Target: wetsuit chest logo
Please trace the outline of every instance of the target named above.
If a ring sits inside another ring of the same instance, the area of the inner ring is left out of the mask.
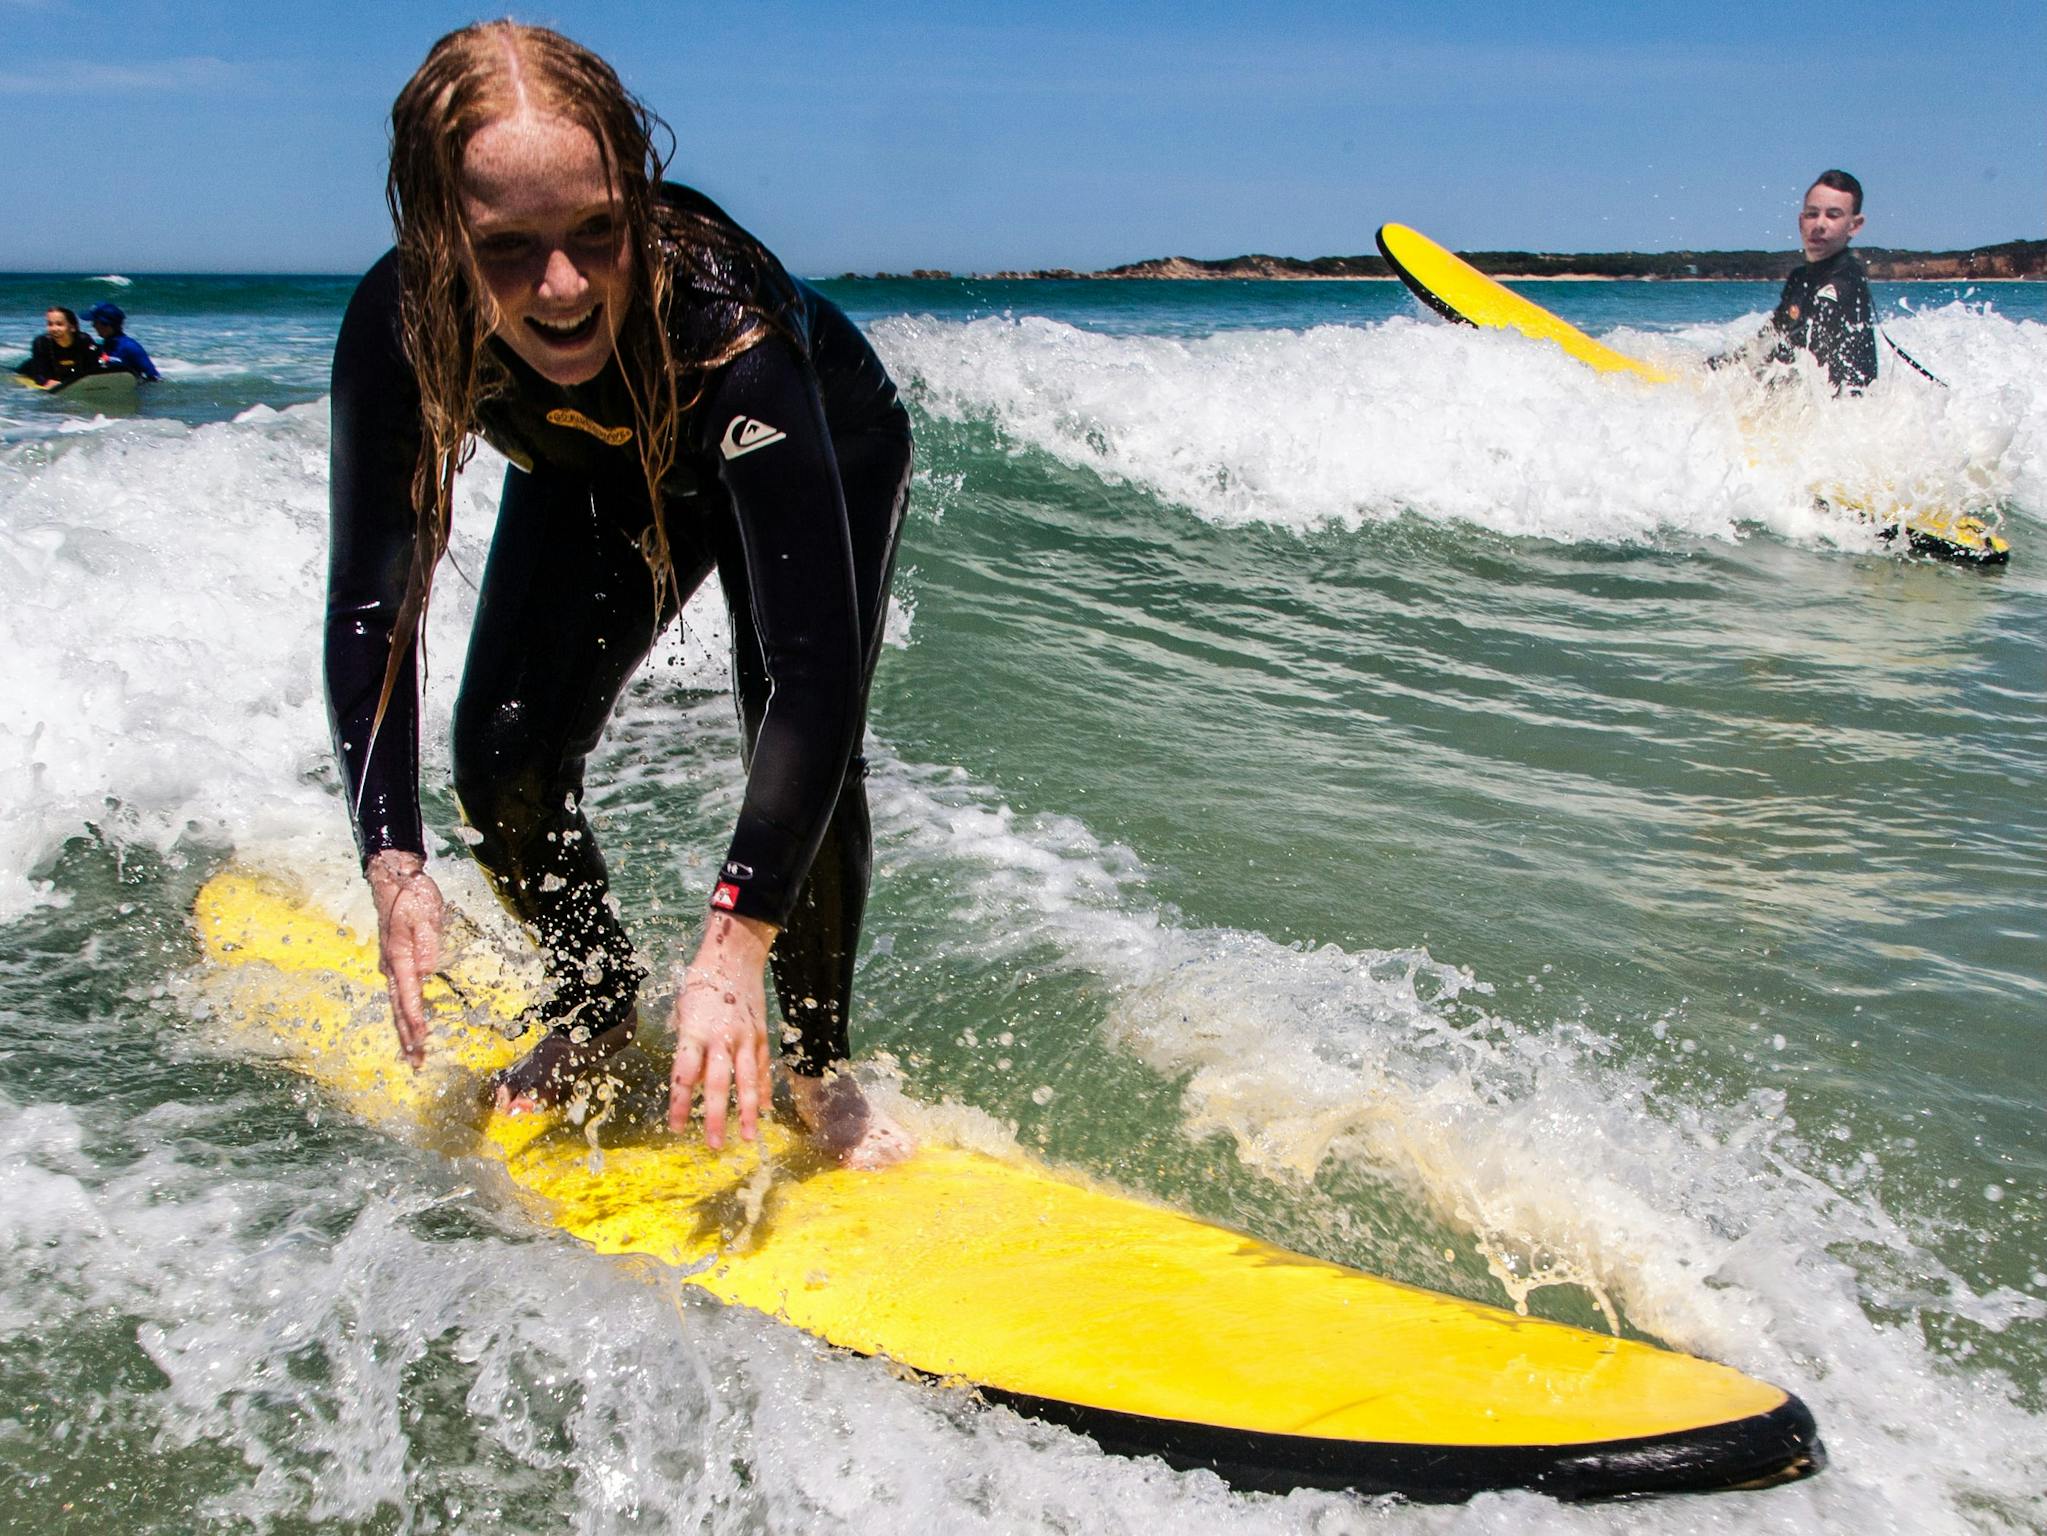
[[[581,431],[612,447],[621,447],[633,438],[633,429],[629,427],[606,427],[594,421],[579,411],[563,407],[548,410],[545,419],[551,424]]]

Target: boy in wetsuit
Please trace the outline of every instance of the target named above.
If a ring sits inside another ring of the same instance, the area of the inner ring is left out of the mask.
[[[1807,191],[1799,219],[1801,245],[1807,261],[1788,277],[1771,323],[1781,337],[1771,357],[1788,363],[1798,348],[1810,352],[1828,373],[1836,392],[1858,393],[1875,379],[1878,367],[1873,303],[1862,266],[1847,246],[1864,225],[1862,185],[1846,171],[1830,168]]]
[[[1765,361],[1780,364],[1792,363],[1798,350],[1810,353],[1826,372],[1836,393],[1858,393],[1875,379],[1878,367],[1873,302],[1862,266],[1847,246],[1864,225],[1862,188],[1857,178],[1844,171],[1832,169],[1823,172],[1806,192],[1799,217],[1800,243],[1807,261],[1788,276],[1764,339],[1771,342]],[[1716,367],[1744,356],[1749,348],[1710,361]]]
[[[86,317],[101,339],[99,363],[101,367],[110,371],[124,371],[136,374],[142,381],[157,381],[160,376],[146,350],[133,338],[124,334],[125,314],[119,306],[109,301],[102,301],[94,306]]]

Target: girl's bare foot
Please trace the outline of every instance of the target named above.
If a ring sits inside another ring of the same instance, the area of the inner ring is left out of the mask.
[[[497,1113],[524,1114],[557,1107],[570,1098],[583,1081],[633,1041],[637,1028],[637,1012],[593,1037],[575,1029],[549,1031],[531,1051],[490,1079]]]
[[[904,1160],[916,1151],[916,1142],[899,1123],[872,1107],[856,1081],[848,1073],[836,1072],[819,1078],[791,1074],[792,1095],[797,1114],[818,1144],[845,1168],[866,1171],[879,1170]]]

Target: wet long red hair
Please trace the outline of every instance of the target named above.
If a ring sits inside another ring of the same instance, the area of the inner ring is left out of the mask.
[[[616,340],[653,514],[643,546],[658,597],[680,601],[659,490],[675,461],[681,420],[707,375],[778,327],[773,309],[759,294],[760,275],[774,263],[750,236],[723,222],[664,203],[656,194],[675,141],[666,124],[623,85],[613,68],[592,51],[549,29],[502,20],[468,26],[440,38],[393,103],[387,192],[401,272],[403,346],[419,385],[422,432],[410,490],[417,530],[412,571],[393,635],[392,653],[376,715],[382,721],[406,646],[423,632],[434,571],[449,542],[454,477],[473,454],[479,402],[510,386],[510,374],[488,342],[494,322],[487,293],[473,280],[471,239],[462,205],[462,169],[469,143],[485,126],[524,109],[554,117],[589,131],[619,197],[621,234],[628,246],[633,294]],[[713,323],[693,326],[686,349],[678,345],[668,321],[679,289],[716,301],[703,309]]]

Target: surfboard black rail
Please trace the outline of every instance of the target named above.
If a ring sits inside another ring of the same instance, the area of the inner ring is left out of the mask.
[[[1132,1457],[1156,1456],[1179,1470],[1209,1470],[1240,1491],[1283,1493],[1304,1487],[1406,1497],[1421,1502],[1459,1502],[1486,1492],[1530,1491],[1567,1501],[1613,1500],[1658,1495],[1761,1489],[1810,1477],[1825,1467],[1827,1457],[1812,1413],[1795,1395],[1765,1414],[1675,1434],[1572,1445],[1453,1446],[1380,1443],[1245,1431],[1197,1423],[1171,1421],[983,1388],[980,1397],[1024,1415],[1083,1433],[1110,1453]]]

